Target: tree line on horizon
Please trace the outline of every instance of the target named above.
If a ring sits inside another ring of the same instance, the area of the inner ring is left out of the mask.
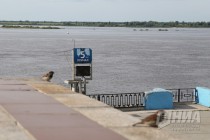
[[[182,21],[182,22],[177,21],[167,22],[147,21],[142,21],[144,22],[139,21],[125,22],[89,22],[71,21],[61,22],[43,21],[0,21],[0,25],[28,25],[53,26],[81,26],[100,27],[133,27],[138,28],[136,27],[143,28],[165,28],[170,28],[174,27],[181,28],[210,28],[210,22],[186,22]]]

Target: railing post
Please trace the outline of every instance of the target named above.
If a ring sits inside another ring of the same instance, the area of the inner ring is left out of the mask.
[[[195,97],[194,98],[196,99],[194,99],[197,104],[198,100],[198,92],[196,88],[195,89]]]
[[[98,95],[97,98],[98,101],[100,101],[100,95]]]
[[[178,102],[180,102],[181,94],[181,90],[179,88],[178,90]]]
[[[142,107],[143,106],[145,105],[145,93],[144,91],[143,96],[141,96],[141,102],[140,102]]]

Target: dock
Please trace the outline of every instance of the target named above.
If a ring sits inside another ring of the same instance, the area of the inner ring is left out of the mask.
[[[23,79],[19,80],[9,79],[0,79],[0,140],[70,140],[68,139],[77,140],[105,140],[109,139],[118,140],[130,140],[167,139],[185,139],[190,137],[192,140],[200,138],[207,139],[210,137],[210,115],[209,108],[199,107],[195,105],[193,109],[201,112],[201,118],[200,131],[192,132],[175,132],[168,126],[162,129],[160,129],[149,127],[133,127],[132,125],[140,120],[142,116],[155,111],[145,112],[122,112],[94,99],[93,99],[81,94],[73,92],[69,89],[52,83],[35,80]]]

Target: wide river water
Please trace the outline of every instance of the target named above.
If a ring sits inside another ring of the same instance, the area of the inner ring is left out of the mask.
[[[157,87],[169,89],[170,88],[189,88],[199,86],[203,86],[210,87],[210,29],[201,29],[171,28],[166,31],[160,31],[154,27],[148,31],[140,31],[140,29],[128,28],[104,28],[82,27],[62,27],[62,29],[56,30],[30,29],[6,29],[0,28],[0,78],[39,78],[43,74],[51,70],[55,71],[55,75],[51,82],[64,85],[63,81],[67,79],[71,79],[71,64],[72,58],[70,50],[74,47],[74,39],[76,48],[92,48],[93,52],[93,80],[89,81],[87,88],[88,94],[101,94],[135,92],[150,90]]]

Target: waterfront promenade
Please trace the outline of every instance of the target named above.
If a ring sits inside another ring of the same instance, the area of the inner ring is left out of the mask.
[[[196,105],[193,109],[201,111],[201,119],[200,130],[196,132],[179,132],[171,131],[170,125],[162,129],[147,127],[134,127],[131,125],[141,120],[144,115],[145,116],[154,111],[130,112],[131,113],[122,112],[100,102],[83,95],[71,91],[67,88],[57,85],[51,83],[34,80],[18,80],[0,79],[0,140],[70,140],[68,139],[77,140],[104,140],[112,140],[124,140],[126,139],[133,140],[164,139],[185,139],[189,137],[193,140],[200,138],[207,139],[210,135],[209,129],[210,127],[210,114],[207,108],[197,108]]]

